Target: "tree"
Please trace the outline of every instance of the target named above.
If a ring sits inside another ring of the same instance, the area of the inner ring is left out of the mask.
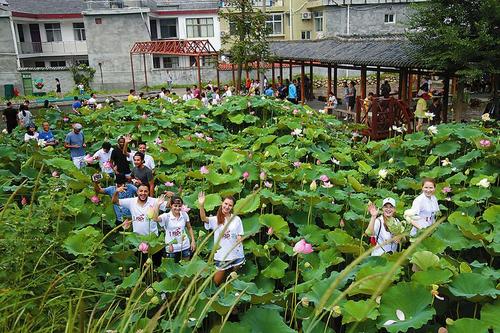
[[[223,3],[228,8],[220,13],[220,17],[228,22],[230,29],[230,33],[222,37],[225,52],[228,52],[231,62],[238,65],[236,84],[238,90],[241,86],[241,81],[243,65],[255,61],[262,61],[269,58],[270,53],[269,48],[269,43],[267,39],[268,33],[268,29],[266,25],[266,16],[262,11],[253,9],[252,0],[230,0]]]
[[[409,20],[410,28],[408,35],[410,41],[420,47],[419,58],[431,68],[442,70],[451,75],[456,75],[458,79],[458,89],[454,107],[455,111],[455,120],[460,121],[466,106],[464,102],[464,89],[467,83],[480,78],[486,73],[492,78],[493,87],[492,92],[496,93],[496,82],[499,72],[498,66],[499,60],[499,41],[500,3],[496,0],[434,0],[415,4],[414,11]]]

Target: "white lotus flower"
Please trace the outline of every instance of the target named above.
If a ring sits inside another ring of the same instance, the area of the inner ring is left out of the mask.
[[[105,103],[109,104],[110,102],[111,101],[107,98],[106,100],[105,98]]]
[[[436,135],[438,132],[437,126],[433,125],[431,126],[429,126],[428,129],[429,134],[434,135]]]
[[[394,163],[394,159],[392,158],[391,158],[387,161],[391,164]]]
[[[486,178],[484,178],[480,180],[476,185],[481,187],[486,188],[490,187],[490,183],[488,179]]]
[[[378,176],[383,179],[385,179],[386,178],[388,174],[388,170],[386,169],[380,169],[378,172]]]
[[[103,105],[102,107],[102,103],[101,105],[100,103],[96,105],[96,109],[102,109]]]
[[[452,165],[452,161],[451,163],[448,158],[445,159],[441,161],[442,166],[450,166]]]
[[[8,133],[7,129],[3,129],[2,132],[4,134],[8,134]]]
[[[430,120],[431,120],[433,119],[435,115],[433,113],[429,112],[425,112],[424,115],[424,116]]]
[[[292,136],[298,136],[298,137],[302,136],[302,129],[296,128],[298,129],[293,130],[291,133]]]
[[[339,165],[340,163],[338,160],[333,157],[331,159],[332,163],[335,163],[333,164]]]
[[[397,132],[402,133],[403,133],[403,129],[402,127],[398,127],[394,125],[390,128],[393,128],[391,129]]]
[[[45,147],[45,140],[41,139],[39,139],[38,142],[37,141],[39,147]]]
[[[481,117],[482,121],[490,121],[491,119],[489,113],[484,113]]]

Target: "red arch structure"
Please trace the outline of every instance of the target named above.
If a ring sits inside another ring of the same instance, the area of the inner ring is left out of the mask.
[[[200,57],[203,56],[212,56],[218,59],[218,53],[209,41],[210,40],[159,40],[157,41],[148,41],[136,42],[132,47],[130,51],[130,61],[131,67],[133,88],[135,89],[135,79],[133,61],[133,55],[143,55],[144,68],[145,82],[147,87],[147,81],[146,54],[157,55],[167,55],[188,56],[192,56],[196,57],[196,61],[198,73],[198,83],[201,88],[201,80]]]

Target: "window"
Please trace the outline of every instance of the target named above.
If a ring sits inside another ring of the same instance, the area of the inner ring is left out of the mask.
[[[311,31],[302,31],[301,34],[301,39],[303,40],[307,40],[311,39]]]
[[[95,24],[102,24],[102,18],[95,18]]]
[[[177,57],[163,57],[163,68],[178,68],[179,66],[179,58]]]
[[[206,56],[201,56],[200,59],[200,65],[201,67],[206,66],[211,66],[215,65],[215,61],[214,57]],[[196,61],[196,57],[194,56],[190,56],[190,67],[195,67],[197,66]]]
[[[160,22],[160,35],[162,39],[175,38],[177,38],[177,19],[175,18],[169,18],[167,19],[161,19]]]
[[[47,38],[47,42],[57,42],[62,41],[62,37],[60,25],[59,23],[47,23],[44,25],[45,27]]]
[[[18,34],[19,38],[19,42],[21,43],[25,42],[24,33],[23,25],[21,24],[17,24]]]
[[[73,23],[73,25],[74,37],[76,41],[85,41],[86,39],[86,35],[84,25],[84,23]]]
[[[314,21],[315,31],[318,32],[322,32],[323,30],[323,12],[313,12]]]
[[[66,67],[66,61],[50,61],[50,67]]]
[[[35,61],[35,67],[40,68],[45,67],[45,62],[41,61]]]
[[[155,20],[150,20],[150,26],[151,40],[157,40],[158,38],[157,25],[157,21]]]
[[[393,14],[385,14],[384,19],[384,23],[389,23],[387,24],[394,23],[395,23],[395,15]]]
[[[187,37],[189,38],[210,37],[214,37],[214,31],[213,18],[190,18],[186,19],[186,23]]]
[[[153,57],[153,68],[157,69],[161,68],[160,59],[160,57]]]
[[[75,65],[78,65],[83,64],[89,66],[89,61],[87,60],[75,60]]]
[[[266,26],[270,35],[282,35],[283,33],[283,14],[272,14],[267,16],[266,22]]]

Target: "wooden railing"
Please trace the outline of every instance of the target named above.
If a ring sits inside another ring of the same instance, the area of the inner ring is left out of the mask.
[[[356,101],[356,123],[364,124],[368,127],[362,131],[362,136],[367,136],[375,140],[384,139],[394,135],[400,134],[401,132],[410,133],[414,132],[414,118],[413,113],[405,102],[391,97],[386,99],[373,97],[368,103],[359,96]]]

